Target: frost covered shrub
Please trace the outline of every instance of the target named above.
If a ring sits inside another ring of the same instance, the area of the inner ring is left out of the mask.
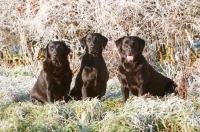
[[[159,44],[163,44],[173,46],[175,43],[181,45],[186,42],[192,42],[193,37],[200,32],[200,12],[199,1],[197,0],[190,1],[186,0],[179,1],[175,0],[163,0],[159,1],[153,0],[26,0],[28,1],[20,0],[5,0],[0,2],[1,9],[0,10],[0,41],[1,46],[0,50],[3,50],[5,46],[15,45],[19,45],[19,54],[23,55],[30,54],[28,51],[32,51],[34,55],[33,59],[35,61],[39,48],[44,46],[51,40],[59,39],[64,41],[71,46],[73,52],[72,65],[74,69],[80,62],[76,57],[76,53],[79,52],[79,39],[81,38],[90,32],[98,32],[110,39],[108,45],[104,51],[104,55],[109,69],[113,71],[111,75],[116,74],[116,66],[118,58],[118,54],[114,44],[116,39],[125,35],[137,35],[145,39],[147,44],[146,53],[147,57],[155,58],[156,42],[156,36],[159,40]]]

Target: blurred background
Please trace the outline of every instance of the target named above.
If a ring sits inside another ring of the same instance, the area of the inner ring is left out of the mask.
[[[45,47],[50,40],[61,40],[71,47],[72,51],[70,57],[71,69],[75,72],[80,64],[81,56],[85,52],[80,46],[79,40],[87,34],[95,32],[100,33],[109,39],[108,44],[103,54],[110,73],[110,77],[114,77],[117,73],[117,65],[119,61],[119,55],[114,42],[119,38],[128,35],[134,35],[140,37],[146,41],[146,45],[144,54],[148,61],[158,70],[162,71],[172,79],[176,76],[178,69],[192,67],[198,58],[200,46],[200,0],[194,0],[191,1],[185,0],[115,0],[14,0],[5,0],[0,2],[0,55],[1,67],[13,67],[17,65],[30,65],[35,67],[29,70],[34,73],[37,66],[42,64],[37,62],[42,59],[40,49]]]

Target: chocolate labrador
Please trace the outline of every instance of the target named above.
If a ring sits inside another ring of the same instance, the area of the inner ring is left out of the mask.
[[[129,96],[129,92],[130,90],[132,94],[136,96],[141,96],[145,94],[149,93],[154,96],[163,96],[166,94],[175,93],[175,88],[177,85],[170,79],[157,72],[146,60],[142,54],[143,50],[145,46],[145,41],[142,39],[136,36],[125,36],[115,41],[115,43],[121,57],[121,61],[118,68],[118,78],[122,86],[121,90],[122,92],[123,100],[125,103]]]
[[[55,101],[64,99],[67,103],[69,99],[69,95],[70,86],[72,78],[72,72],[69,66],[68,55],[70,53],[70,49],[64,42],[60,41],[51,41],[46,47],[44,50],[44,54],[46,59],[43,63],[43,67],[37,80],[34,86],[31,91],[30,96],[31,101],[33,102],[38,101],[43,103],[46,102],[51,102],[53,103]]]
[[[84,99],[98,97],[99,99],[104,95],[105,95],[107,83],[109,76],[107,68],[104,60],[102,55],[102,51],[105,47],[107,45],[108,39],[100,34],[98,33],[93,33],[87,35],[80,40],[81,45],[86,48],[86,52],[82,59],[81,66],[80,70],[76,78],[74,88],[70,91],[70,96],[74,97],[75,100],[79,100],[82,98]]]

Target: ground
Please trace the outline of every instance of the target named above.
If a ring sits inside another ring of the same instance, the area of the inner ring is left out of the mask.
[[[94,99],[90,101],[73,101],[73,100],[66,104],[61,101],[54,104],[32,104],[29,100],[29,92],[36,80],[26,69],[14,68],[16,69],[1,69],[0,74],[0,131],[4,132],[17,131],[94,131],[106,132],[119,131],[200,131],[200,93],[199,88],[188,89],[188,98],[184,100],[173,95],[162,98],[152,97],[136,97],[132,96],[127,102],[126,104],[123,103],[120,88],[120,83],[116,77],[109,79],[106,95],[104,96],[102,100]],[[73,87],[74,82],[72,82]]]

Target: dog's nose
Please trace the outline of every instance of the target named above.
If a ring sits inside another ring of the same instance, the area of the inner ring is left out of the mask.
[[[93,48],[94,48],[94,44],[91,44],[90,47]]]
[[[57,57],[57,54],[53,54],[53,57]]]
[[[127,52],[132,53],[132,50],[130,49],[127,50],[129,51]]]

